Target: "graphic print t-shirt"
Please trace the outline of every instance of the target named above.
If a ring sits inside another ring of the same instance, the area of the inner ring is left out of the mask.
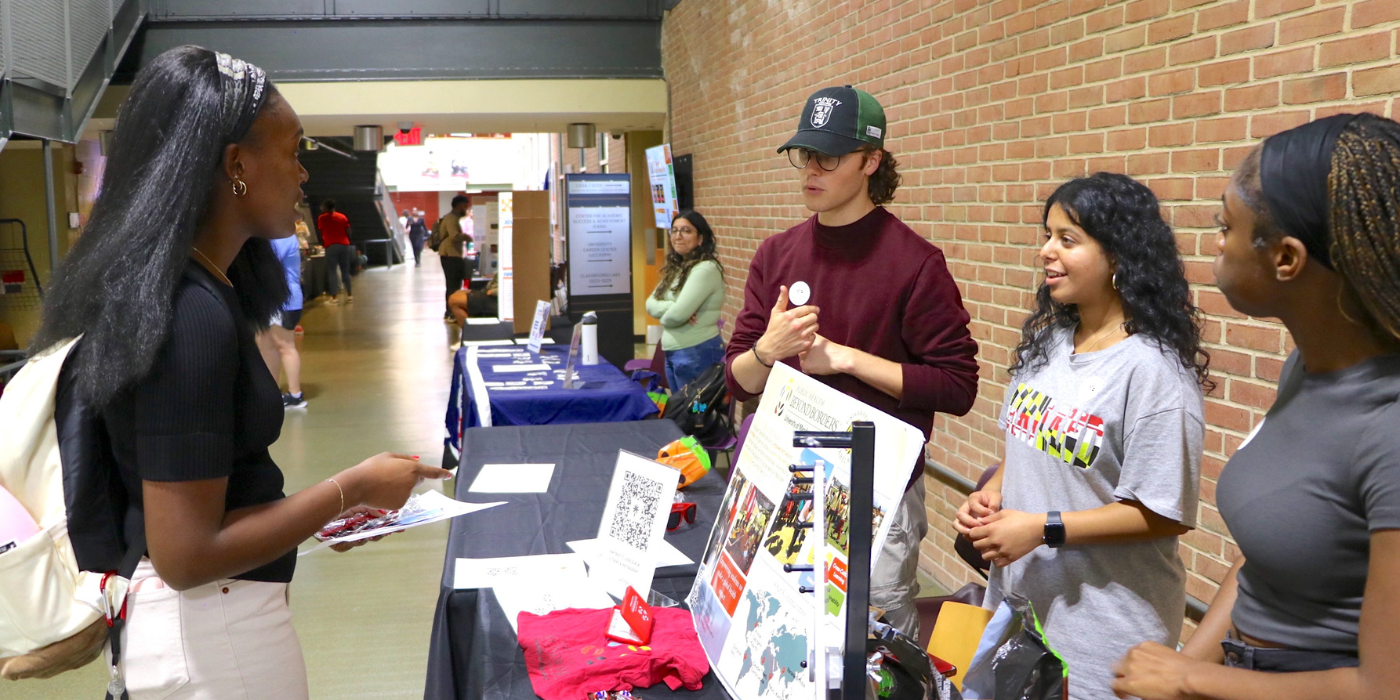
[[[1102,351],[1073,354],[1073,329],[1053,329],[1047,363],[1012,378],[998,422],[1006,437],[1002,508],[1033,513],[1088,510],[1124,500],[1138,501],[1154,512],[1193,528],[1196,524],[1199,469],[1204,436],[1203,399],[1198,383],[1170,350],[1165,352],[1153,341],[1138,334]],[[1044,623],[1049,642],[1069,661],[1072,698],[1115,698],[1109,687],[1113,667],[1133,645],[1150,640],[1171,646],[1178,642],[1184,610],[1185,572],[1174,537],[1135,543],[1039,548],[1006,568],[993,567],[985,606],[995,608],[1007,592],[1027,597]]]

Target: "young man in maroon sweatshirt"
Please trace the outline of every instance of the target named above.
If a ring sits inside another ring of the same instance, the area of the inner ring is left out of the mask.
[[[870,94],[846,86],[822,89],[808,98],[796,134],[779,149],[798,170],[805,204],[816,216],[764,241],[753,256],[745,289],[745,302],[726,350],[728,386],[740,401],[762,393],[773,363],[784,362],[844,393],[930,433],[936,411],[964,416],[972,407],[977,391],[977,346],[968,329],[969,318],[941,251],[879,205],[890,202],[899,183],[895,158],[882,147],[886,124],[882,108]],[[919,589],[916,577],[920,543],[927,531],[921,461],[911,466],[912,474],[871,580],[871,603],[886,610],[891,624],[917,638],[919,630],[913,600]]]

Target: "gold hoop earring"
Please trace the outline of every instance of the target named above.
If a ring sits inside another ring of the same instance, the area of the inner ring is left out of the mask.
[[[232,190],[234,195],[240,197],[247,195],[248,188],[246,183],[240,179],[234,179],[232,185]]]
[[[1115,270],[1112,276],[1111,281],[1112,286],[1115,291],[1119,291],[1118,274]]]

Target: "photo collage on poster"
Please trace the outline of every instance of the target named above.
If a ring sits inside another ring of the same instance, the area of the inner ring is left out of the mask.
[[[875,506],[871,564],[889,530],[886,513],[898,503],[910,470],[922,452],[923,436],[917,429],[873,409],[787,367],[774,369],[724,496],[689,600],[698,636],[718,677],[738,700],[808,697],[807,644],[819,609],[824,611],[823,637],[836,641],[843,637],[849,537],[849,450],[791,448],[794,430],[843,432],[857,419],[876,423]],[[813,587],[812,572],[784,572],[785,564],[813,564],[816,532],[797,524],[813,522],[814,507],[824,507],[825,579],[821,601],[812,593],[798,590]],[[818,465],[822,470],[825,498],[813,500],[811,483],[795,484],[794,464]]]

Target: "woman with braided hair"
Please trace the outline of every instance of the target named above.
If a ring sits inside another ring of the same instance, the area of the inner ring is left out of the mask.
[[[1237,312],[1280,319],[1298,344],[1282,368],[1276,401],[1224,468],[1217,487],[1219,509],[1242,553],[1221,585],[1207,615],[1180,653],[1157,644],[1138,645],[1118,664],[1114,688],[1121,698],[1318,699],[1400,698],[1400,666],[1392,658],[1400,642],[1400,236],[1400,123],[1366,114],[1330,116],[1269,138],[1243,161],[1226,190],[1214,268],[1218,285]]]
[[[195,46],[181,46],[160,54],[139,72],[117,118],[114,143],[88,228],[56,271],[32,349],[39,352],[81,335],[60,376],[56,421],[61,435],[69,415],[96,415],[95,478],[109,479],[115,533],[127,555],[116,555],[131,580],[116,666],[132,699],[307,698],[306,670],[286,599],[299,545],[331,521],[359,507],[400,508],[421,478],[449,478],[450,473],[404,456],[380,454],[287,497],[282,473],[268,453],[284,422],[281,395],[253,339],[288,297],[287,278],[268,241],[293,236],[307,173],[297,161],[302,132],[298,116],[257,66]],[[81,565],[88,571],[107,571],[119,565],[89,561]]]

